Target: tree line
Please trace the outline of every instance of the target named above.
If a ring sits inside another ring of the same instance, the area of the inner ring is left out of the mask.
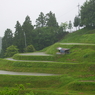
[[[75,15],[74,22],[74,26],[77,28],[75,29],[79,28],[80,30],[80,27],[86,27],[95,28],[95,0],[86,0],[86,2],[84,2],[83,6],[82,4],[80,11],[79,9],[79,13],[76,17]]]
[[[2,55],[5,55],[5,53],[8,47],[12,45],[16,46],[17,47],[19,52],[21,53],[26,52],[31,52],[36,50],[40,50],[48,46],[53,44],[61,39],[67,34],[69,33],[67,32],[63,29],[63,26],[59,26],[55,16],[55,14],[50,11],[50,12],[45,15],[44,14],[42,11],[39,16],[36,20],[36,24],[34,25],[32,25],[32,22],[29,16],[26,16],[25,20],[22,25],[21,25],[19,21],[16,22],[15,28],[15,32],[13,33],[11,29],[6,29],[4,33],[4,37],[2,39],[2,52],[1,50]],[[31,49],[28,48],[32,47],[31,48]]]

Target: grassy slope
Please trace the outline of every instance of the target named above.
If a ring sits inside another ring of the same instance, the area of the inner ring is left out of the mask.
[[[0,76],[0,82],[2,87],[9,86],[9,87],[13,87],[13,84],[21,84],[19,83],[26,85],[24,84],[28,83],[32,84],[28,87],[28,91],[30,88],[35,94],[36,95],[81,95],[79,94],[88,95],[95,95],[95,55],[95,46],[93,45],[63,45],[59,43],[55,43],[55,44],[46,48],[40,51],[43,51],[49,54],[53,54],[55,58],[54,61],[59,61],[57,62],[24,62],[16,61],[16,62],[4,60],[1,59],[0,62],[0,69],[7,70],[17,71],[30,72],[40,72],[49,73],[64,74],[61,76],[53,76],[47,77],[21,76],[6,76],[4,75]],[[86,29],[86,28],[76,32],[68,34],[61,42],[61,43],[65,42],[63,43],[94,43],[95,39],[94,35],[95,30]],[[72,53],[65,55],[56,55],[57,50],[55,49],[59,46],[65,48],[70,48],[70,52]],[[41,61],[41,58],[40,59]]]
[[[62,43],[66,42],[64,43],[71,43],[69,42],[74,43],[95,43],[95,29],[91,29],[93,30],[86,28],[82,28],[84,29],[79,30],[76,32],[71,33],[66,36],[65,39],[61,40]]]

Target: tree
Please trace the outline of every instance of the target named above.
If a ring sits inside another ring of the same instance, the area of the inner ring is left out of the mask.
[[[78,26],[80,27],[80,20],[78,16],[75,16],[74,21],[74,27],[76,27],[76,31]]]
[[[82,24],[86,26],[91,26],[95,27],[95,0],[91,0],[87,1],[87,0],[86,1],[83,5],[82,7],[81,5],[81,12],[80,10],[81,16]]]
[[[10,29],[6,29],[5,32],[4,37],[2,39],[2,46],[3,52],[5,52],[7,47],[8,47],[13,44],[13,34],[11,30]]]
[[[64,28],[63,29],[63,31],[66,31],[68,27],[68,26],[67,22],[63,22],[65,23],[61,23],[60,27]]]
[[[25,20],[22,26],[24,34],[26,41],[26,46],[32,44],[32,32],[34,28],[31,23],[30,17],[28,16],[26,16]]]
[[[71,29],[74,28],[72,26],[72,22],[70,21],[69,20],[68,28],[68,30],[69,28],[71,33]]]
[[[56,19],[55,14],[54,15],[51,11],[47,14],[46,15],[46,25],[49,27],[58,27],[58,24]]]
[[[14,54],[18,53],[18,48],[16,46],[12,45],[10,46],[6,49],[6,51],[5,56],[8,57],[12,57]]]
[[[25,41],[24,37],[24,33],[22,29],[22,27],[19,22],[18,20],[15,26],[15,30],[16,28],[14,35],[14,46],[15,44],[18,48],[20,53],[21,52],[24,52],[25,45],[24,41],[25,43],[24,39]]]
[[[41,12],[39,16],[36,20],[36,26],[37,28],[42,27],[44,27],[46,24],[46,20],[43,12]]]

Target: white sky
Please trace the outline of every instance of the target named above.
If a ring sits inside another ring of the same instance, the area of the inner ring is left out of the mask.
[[[25,20],[25,18],[27,15],[30,16],[33,26],[34,25],[36,20],[38,17],[41,11],[42,12],[45,14],[49,13],[51,11],[56,14],[55,15],[57,20],[57,21],[59,24],[59,26],[61,22],[67,22],[65,21],[69,22],[71,20],[73,23],[74,18],[78,13],[78,8],[77,6],[78,4],[83,5],[83,3],[87,0],[0,0],[0,37],[3,37],[4,35],[5,30],[8,28],[12,30],[12,32],[15,32],[15,28],[14,28],[16,24],[16,21],[19,21],[21,25],[22,25],[22,24]]]

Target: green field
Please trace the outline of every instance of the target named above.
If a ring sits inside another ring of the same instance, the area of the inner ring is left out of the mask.
[[[8,93],[6,95],[82,95],[80,94],[87,95],[95,95],[95,32],[94,34],[95,30],[93,29],[89,29],[86,28],[82,29],[72,33],[70,33],[63,39],[61,41],[54,44],[48,47],[47,47],[40,51],[37,52],[41,53],[39,52],[44,52],[47,54],[51,54],[50,56],[36,55],[23,55],[17,54],[12,57],[16,60],[18,61],[4,59],[0,59],[0,70],[12,71],[17,72],[28,72],[41,73],[54,74],[58,74],[60,75],[52,76],[39,76],[11,75],[0,75],[0,95],[5,95],[4,93]],[[63,55],[57,55],[56,53],[57,51],[57,47],[69,48],[71,53]],[[74,43],[72,44],[62,44],[64,43]]]

